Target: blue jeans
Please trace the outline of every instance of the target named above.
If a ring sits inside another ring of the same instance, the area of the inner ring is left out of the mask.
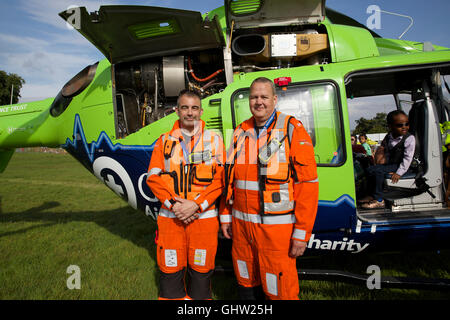
[[[383,186],[386,174],[387,174],[391,172],[396,172],[399,166],[396,164],[386,164],[382,165],[378,165],[372,166],[367,169],[368,175],[374,177],[375,181],[375,190],[373,194],[374,199],[379,200],[383,198]]]

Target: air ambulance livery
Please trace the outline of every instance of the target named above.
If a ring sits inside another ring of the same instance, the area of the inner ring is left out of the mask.
[[[444,76],[450,74],[450,50],[435,44],[383,38],[351,18],[325,7],[325,0],[226,0],[223,6],[203,15],[198,12],[157,7],[133,6],[101,6],[96,12],[89,12],[83,7],[75,8],[80,18],[76,29],[105,55],[105,59],[88,66],[66,83],[55,98],[0,107],[0,172],[5,169],[16,148],[37,146],[62,147],[108,187],[133,207],[156,219],[161,205],[146,183],[149,165],[155,143],[162,134],[170,129],[177,118],[174,109],[178,93],[184,89],[195,89],[201,92],[206,128],[222,136],[226,147],[230,145],[234,129],[251,115],[249,108],[249,86],[256,77],[267,77],[276,83],[278,98],[277,110],[301,120],[311,138],[318,168],[319,200],[317,215],[306,255],[326,254],[331,252],[356,254],[361,252],[442,247],[450,243],[450,211],[447,207],[443,141],[440,125],[449,120],[449,103],[446,99]],[[349,104],[352,99],[363,97],[375,97],[389,94],[397,103],[397,109],[404,109],[399,97],[408,97],[410,130],[417,140],[419,170],[403,176],[395,186],[386,178],[386,208],[362,209],[357,204],[364,172],[358,171],[357,160],[352,153]],[[72,21],[72,12],[64,11],[59,15],[68,22]]]

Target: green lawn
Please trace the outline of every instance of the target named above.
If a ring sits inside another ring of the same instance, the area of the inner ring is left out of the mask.
[[[29,153],[15,153],[6,171],[0,175],[0,299],[157,299],[158,283],[154,238],[155,223],[141,212],[137,212],[96,179],[93,175],[67,154]],[[379,264],[383,275],[450,277],[450,253],[446,251],[441,253],[405,255],[399,254],[362,256],[341,258],[301,259],[298,263],[305,268],[342,269],[364,274],[368,265]],[[449,293],[426,290],[407,290],[391,289],[369,290],[365,287],[335,282],[309,281],[300,281],[301,299],[449,299]],[[216,274],[213,280],[214,299],[237,299],[234,275]],[[71,274],[67,273],[67,268],[72,265],[79,266],[81,274],[81,289],[68,290],[66,283]],[[217,265],[231,266],[226,254],[217,259]]]

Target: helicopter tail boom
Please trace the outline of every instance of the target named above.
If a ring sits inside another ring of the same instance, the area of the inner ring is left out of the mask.
[[[49,109],[52,102],[53,98],[43,100],[12,105],[0,106],[0,172],[4,171],[15,149],[23,147],[34,147],[39,146],[56,147],[60,145],[55,134],[56,129],[50,125],[51,120],[49,116]]]

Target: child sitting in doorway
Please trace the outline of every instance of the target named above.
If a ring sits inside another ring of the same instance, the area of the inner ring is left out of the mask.
[[[385,208],[385,202],[383,198],[383,185],[386,173],[391,174],[391,179],[392,183],[397,183],[401,176],[407,172],[414,157],[415,145],[415,137],[408,132],[409,128],[409,122],[408,117],[402,110],[397,110],[390,112],[387,116],[387,123],[390,130],[375,153],[375,166],[369,167],[367,171],[369,175],[375,178],[375,191],[371,197],[366,198],[362,207],[366,209]]]

